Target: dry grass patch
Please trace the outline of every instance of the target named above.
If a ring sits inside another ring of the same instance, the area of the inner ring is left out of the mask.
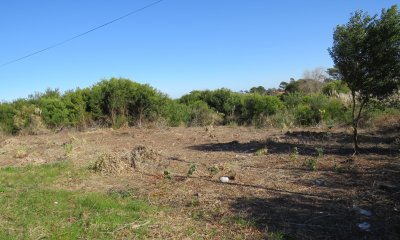
[[[153,169],[159,167],[160,163],[161,154],[157,151],[149,147],[139,145],[134,148],[130,151],[119,152],[109,153],[105,153],[99,156],[93,167],[95,171],[108,175],[120,175],[128,173],[136,170],[142,170],[148,172],[152,172]]]

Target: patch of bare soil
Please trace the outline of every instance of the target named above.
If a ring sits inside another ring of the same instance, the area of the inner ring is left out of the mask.
[[[149,238],[160,239],[261,239],[332,239],[400,239],[400,169],[399,132],[394,131],[386,132],[373,131],[360,133],[361,154],[353,157],[351,131],[346,129],[331,131],[323,129],[294,129],[287,131],[238,127],[214,127],[211,134],[209,129],[201,128],[126,129],[120,130],[103,129],[85,132],[65,132],[34,136],[24,136],[9,138],[0,143],[0,166],[29,164],[29,158],[40,158],[42,162],[69,160],[80,166],[96,166],[100,171],[84,181],[68,180],[60,185],[66,188],[87,191],[101,191],[135,189],[135,195],[153,204],[167,206],[169,210],[160,212],[159,223],[150,230]],[[222,183],[219,177],[230,176],[229,183]]]

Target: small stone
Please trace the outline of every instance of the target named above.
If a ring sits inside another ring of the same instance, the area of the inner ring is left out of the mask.
[[[369,232],[370,230],[371,225],[367,222],[362,222],[364,223],[359,223],[358,226],[360,229],[360,230]]]
[[[356,206],[352,207],[354,208],[354,210],[358,211],[359,214],[366,216],[372,216],[372,212],[368,210],[360,208]]]
[[[315,184],[319,186],[321,186],[325,185],[325,182],[323,180],[317,179],[316,181],[315,179]]]
[[[371,211],[370,211],[363,209],[359,209],[359,213],[365,216],[371,216],[372,215]]]

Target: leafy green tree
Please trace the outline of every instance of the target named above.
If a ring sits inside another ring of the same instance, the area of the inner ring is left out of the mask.
[[[280,91],[281,90],[285,90],[287,86],[289,83],[288,83],[284,81],[282,81],[279,86]]]
[[[383,98],[392,93],[399,88],[400,70],[400,14],[396,5],[387,10],[382,10],[380,17],[374,16],[372,17],[362,11],[358,11],[353,14],[347,24],[337,26],[333,35],[333,46],[328,50],[337,68],[338,68],[343,81],[346,82],[351,91],[352,98],[353,140],[355,154],[359,150],[357,138],[358,126],[361,114],[364,107],[372,97]]]
[[[329,77],[324,81],[327,82],[334,80],[340,80],[342,78],[340,74],[340,72],[338,68],[332,67],[334,68],[328,68],[326,72],[327,73]]]
[[[286,84],[285,92],[288,93],[300,92],[304,94],[309,94],[318,93],[321,91],[323,84],[321,81],[312,79],[300,79],[296,81],[291,81],[287,86]]]
[[[249,91],[249,93],[256,93],[262,95],[266,95],[267,93],[267,88],[266,90],[263,86],[259,86],[257,87],[252,87]]]

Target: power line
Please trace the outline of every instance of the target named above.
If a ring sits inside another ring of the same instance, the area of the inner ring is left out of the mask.
[[[38,54],[51,49],[54,48],[81,37],[90,33],[106,26],[132,15],[142,11],[155,5],[165,0],[159,0],[140,8],[130,12],[124,15],[107,22],[91,29],[62,41],[37,51],[33,52],[21,57],[4,63],[0,65],[0,68],[11,64],[20,61]]]

